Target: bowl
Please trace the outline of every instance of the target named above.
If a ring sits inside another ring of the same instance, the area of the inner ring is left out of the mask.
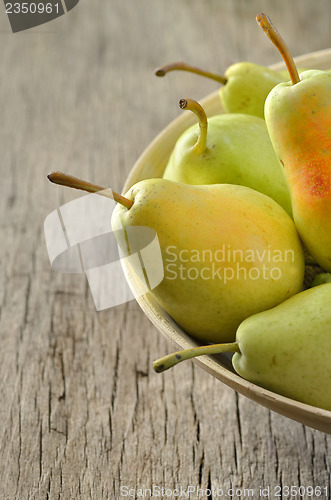
[[[299,402],[277,394],[247,381],[235,373],[232,367],[231,360],[226,354],[214,356],[202,356],[193,360],[197,365],[234,390],[261,405],[300,423],[327,433],[331,434],[331,412]],[[196,123],[196,119],[192,113],[184,113],[169,124],[151,143],[137,160],[126,181],[123,188],[123,194],[135,183],[146,178],[161,177],[171,152],[179,136],[191,125]],[[154,299],[151,293],[141,295],[140,282],[130,268],[122,263],[124,272],[129,285],[135,296],[140,307],[157,329],[179,349],[185,349],[195,347],[200,344],[188,335],[178,325]],[[331,69],[331,48],[294,58],[298,67],[320,69]],[[208,117],[223,112],[217,90],[200,101]],[[277,64],[269,67],[279,70],[285,69],[284,64]]]

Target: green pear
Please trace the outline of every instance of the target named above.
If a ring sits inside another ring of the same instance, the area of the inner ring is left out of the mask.
[[[249,62],[239,62],[232,65],[227,69],[224,76],[208,72],[182,62],[176,62],[159,68],[154,72],[158,76],[163,76],[170,71],[177,70],[187,71],[201,75],[217,81],[222,84],[219,92],[222,105],[224,109],[227,113],[244,113],[264,118],[264,105],[266,97],[274,86],[287,79],[281,73],[260,65]]]
[[[318,264],[326,271],[331,272],[331,72],[316,70],[306,71],[299,75],[296,67],[287,47],[267,16],[260,14],[257,18],[261,26],[281,53],[288,67],[291,81],[279,84],[270,92],[265,105],[266,121],[270,137],[277,155],[284,168],[291,195],[293,216],[297,229],[303,241],[309,252]]]
[[[241,352],[235,354],[232,361],[235,369],[242,377],[275,392],[311,405],[331,410],[331,356],[330,352],[331,332],[330,328],[331,320],[331,284],[324,284],[302,292],[291,298],[269,311],[264,311],[245,320],[239,327],[236,338]]]
[[[293,222],[286,212],[270,198],[247,187],[225,184],[202,186],[193,186],[162,179],[146,179],[136,184],[124,196],[134,202],[130,210],[118,204],[112,217],[112,227],[115,235],[132,227],[143,226],[156,230],[163,260],[164,279],[152,292],[155,299],[185,331],[193,336],[210,342],[234,340],[236,329],[242,320],[254,313],[274,306],[302,290],[304,269],[303,251]],[[122,250],[126,248],[128,237],[120,243]]]
[[[269,196],[276,201],[291,215],[291,203],[289,191],[282,167],[277,158],[270,140],[266,125],[264,120],[255,116],[243,114],[224,114],[214,116],[208,119],[202,107],[195,101],[191,99],[181,99],[180,107],[194,112],[198,116],[199,124],[194,125],[184,132],[177,141],[164,172],[163,177],[170,180],[196,185],[224,183],[244,185]]]
[[[331,282],[304,291],[292,297],[273,308],[251,316],[243,321],[238,328],[236,336],[236,342],[227,344],[204,346],[174,353],[154,362],[153,366],[156,372],[163,371],[186,359],[205,354],[215,354],[223,352],[234,352],[232,363],[236,372],[247,380],[279,394],[311,405],[326,409],[331,411],[331,353],[330,349],[331,337],[330,325],[331,321]]]
[[[320,273],[316,275],[311,285],[312,287],[319,286],[319,285],[331,282],[331,273]]]
[[[248,62],[240,62],[234,64],[228,68],[225,74],[228,82],[220,90],[220,96],[223,107],[227,112],[240,113],[244,113],[264,118],[264,106],[265,100],[270,91],[278,84],[284,80],[281,74],[276,71],[260,65]]]

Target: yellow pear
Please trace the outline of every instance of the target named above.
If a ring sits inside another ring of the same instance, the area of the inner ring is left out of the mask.
[[[139,248],[144,248],[146,232],[139,229],[146,227],[153,230],[157,236],[159,245],[155,253],[147,252],[148,256],[142,250],[139,258],[133,260],[133,269],[140,277],[143,269],[150,283],[157,281],[153,273],[160,275],[160,270],[156,264],[160,253],[163,278],[150,290],[156,300],[188,334],[210,342],[229,342],[234,340],[237,328],[244,319],[253,314],[271,308],[302,290],[304,267],[304,257],[302,247],[293,222],[289,215],[271,198],[248,187],[226,184],[200,186],[183,184],[164,179],[146,179],[132,186],[124,197],[113,192],[109,195],[118,203],[112,215],[111,225],[125,257],[139,253]],[[52,182],[106,195],[111,191],[61,173],[52,173],[48,176]],[[136,234],[135,241],[131,244],[132,228]]]
[[[188,334],[210,342],[229,341],[234,339],[236,330],[243,319],[255,313],[272,307],[302,290],[304,267],[303,251],[293,222],[287,213],[272,199],[247,187],[227,184],[199,186],[182,184],[164,179],[147,179],[136,184],[124,195],[134,203],[129,210],[120,204],[115,208],[112,219],[112,226],[114,231],[136,226],[146,226],[156,231],[163,259],[164,279],[152,292],[157,301]],[[122,250],[127,244],[123,241]]]

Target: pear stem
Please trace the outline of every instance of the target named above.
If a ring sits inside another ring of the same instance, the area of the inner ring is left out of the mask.
[[[300,82],[298,71],[292,56],[285,42],[277,30],[272,23],[269,17],[263,13],[261,13],[256,16],[256,19],[259,25],[268,37],[276,47],[280,53],[286,65],[293,85],[294,85]]]
[[[177,70],[185,71],[200,75],[218,82],[224,85],[227,83],[227,78],[221,75],[205,71],[193,66],[187,64],[183,62],[175,62],[160,67],[155,70],[155,75],[161,77],[165,76],[168,72],[172,71]]]
[[[196,101],[192,99],[186,98],[180,100],[179,103],[180,108],[191,111],[195,113],[197,117],[199,122],[200,132],[198,139],[196,143],[193,147],[194,151],[198,154],[202,154],[206,149],[207,137],[207,133],[208,123],[206,114],[204,110],[200,104]]]
[[[163,357],[153,362],[153,367],[158,374],[168,369],[185,360],[193,358],[198,356],[203,355],[217,354],[225,352],[240,352],[237,342],[232,343],[220,344],[214,344],[205,346],[201,346],[189,349],[176,352]]]
[[[78,189],[92,193],[96,193],[101,195],[112,199],[116,202],[121,204],[128,209],[132,208],[133,201],[113,191],[109,188],[105,188],[80,179],[76,177],[60,172],[52,172],[47,175],[48,179],[53,183],[73,188]]]

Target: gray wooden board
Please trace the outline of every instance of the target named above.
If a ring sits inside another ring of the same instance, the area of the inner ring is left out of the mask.
[[[180,97],[201,98],[215,89],[215,83],[187,74],[174,73],[163,79],[156,79],[152,71],[160,64],[180,59],[221,73],[232,62],[248,60],[264,64],[278,62],[279,56],[255,23],[255,15],[262,9],[270,15],[283,34],[295,56],[330,46],[330,0],[282,0],[274,1],[214,0],[96,0],[79,3],[70,13],[40,28],[16,34],[10,33],[2,7],[0,33],[0,91],[1,113],[0,136],[0,227],[1,231],[0,260],[0,404],[1,438],[0,499],[120,499],[125,487],[134,489],[134,498],[139,498],[138,488],[212,487],[253,489],[259,499],[259,487],[296,486],[330,486],[331,437],[274,414],[232,391],[189,362],[161,376],[153,373],[151,362],[172,349],[133,302],[97,313],[84,275],[61,274],[51,271],[44,240],[43,221],[50,212],[81,194],[48,184],[45,174],[53,169],[63,170],[120,191],[131,166],[150,141],[172,119],[180,114],[177,103]]]

